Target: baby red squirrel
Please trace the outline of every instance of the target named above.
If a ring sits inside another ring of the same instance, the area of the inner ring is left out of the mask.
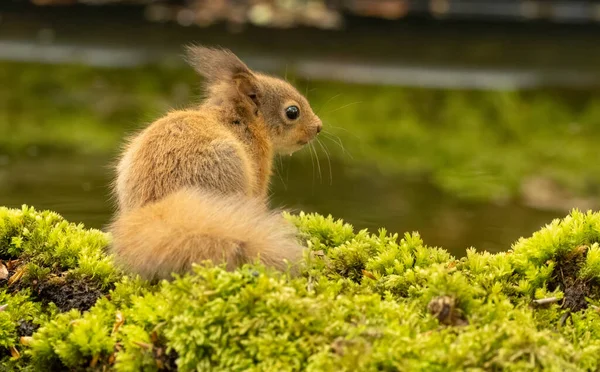
[[[156,121],[129,140],[118,163],[114,191],[119,209],[109,228],[113,235],[111,250],[118,264],[128,271],[149,279],[167,279],[173,274],[189,271],[193,263],[209,260],[232,269],[259,259],[265,265],[282,270],[301,261],[303,247],[297,242],[297,230],[284,219],[279,211],[269,211],[266,203],[274,153],[291,154],[310,142],[321,130],[322,124],[305,97],[286,81],[251,70],[229,50],[196,46],[187,48],[187,60],[204,79],[204,101],[197,107],[171,112]]]

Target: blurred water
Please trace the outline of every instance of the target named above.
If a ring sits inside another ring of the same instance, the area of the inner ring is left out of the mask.
[[[400,85],[478,88],[517,88],[541,86],[600,86],[600,49],[596,47],[600,29],[596,23],[585,23],[580,25],[543,23],[463,22],[447,20],[442,22],[417,18],[391,22],[368,18],[349,18],[343,30],[333,31],[302,27],[276,30],[259,27],[248,27],[238,33],[221,24],[205,27],[182,27],[176,24],[148,22],[141,11],[126,10],[118,7],[104,7],[101,13],[94,7],[45,7],[20,9],[0,4],[0,59],[60,63],[80,63],[97,66],[131,66],[159,62],[170,64],[181,63],[182,46],[193,42],[230,47],[253,68],[278,72],[287,69],[306,79],[324,78],[345,81]],[[470,2],[467,8],[477,8],[476,2]]]
[[[352,167],[333,161],[330,181],[328,165],[322,163],[322,180],[308,157],[300,155],[291,158],[286,156],[277,162],[277,171],[273,181],[272,205],[293,209],[329,214],[353,224],[358,229],[367,228],[374,233],[381,227],[402,234],[406,232],[419,231],[426,244],[444,247],[457,256],[463,255],[466,248],[472,246],[480,250],[498,251],[507,250],[514,241],[522,236],[527,236],[555,217],[562,217],[563,213],[542,212],[515,204],[502,205],[465,203],[443,194],[422,180],[412,180],[384,175],[373,169]],[[33,157],[28,159],[12,160],[5,157],[0,164],[0,205],[16,207],[26,204],[42,209],[54,210],[73,222],[83,222],[87,227],[103,228],[109,220],[113,210],[108,187],[112,177],[111,159],[82,157]]]

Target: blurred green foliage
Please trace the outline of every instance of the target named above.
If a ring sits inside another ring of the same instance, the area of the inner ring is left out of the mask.
[[[596,148],[600,138],[600,91],[553,90],[519,91],[475,91],[355,85],[335,82],[296,81],[299,91],[307,94],[315,110],[324,119],[326,131],[315,146],[322,161],[326,160],[324,148],[333,156],[358,164],[377,165],[382,171],[425,176],[442,189],[461,198],[484,200],[502,200],[518,196],[524,181],[530,177],[548,179],[575,196],[596,196],[600,188],[600,169]],[[44,150],[102,154],[114,154],[126,133],[142,127],[171,109],[184,107],[198,100],[200,79],[190,70],[175,66],[150,66],[133,69],[100,69],[78,66],[21,64],[2,62],[0,69],[0,134],[0,151],[9,155]]]

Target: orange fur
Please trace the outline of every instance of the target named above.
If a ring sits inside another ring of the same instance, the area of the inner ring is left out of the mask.
[[[268,211],[266,203],[274,153],[290,153],[297,150],[314,138],[321,129],[321,121],[313,112],[308,102],[298,91],[285,81],[252,71],[230,51],[201,47],[189,47],[188,60],[205,79],[205,99],[199,107],[171,112],[157,120],[130,140],[118,164],[114,191],[118,204],[118,213],[109,228],[113,235],[112,250],[118,262],[130,271],[148,278],[168,278],[170,274],[188,271],[192,263],[207,260],[226,263],[230,269],[257,259],[269,266],[284,270],[287,261],[294,265],[301,257],[302,248],[296,240],[293,228],[276,212]],[[297,106],[301,115],[291,120],[285,112],[291,106]]]
[[[182,272],[190,269],[192,263],[210,260],[216,263],[226,263],[229,270],[243,264],[259,260],[264,264],[284,271],[288,264],[293,265],[302,257],[302,247],[295,241],[295,230],[279,213],[269,212],[259,199],[242,197],[238,195],[225,196],[196,189],[186,188],[171,194],[157,202],[123,213],[111,229],[114,237],[113,250],[122,266],[149,279],[155,278],[166,279],[174,272]]]

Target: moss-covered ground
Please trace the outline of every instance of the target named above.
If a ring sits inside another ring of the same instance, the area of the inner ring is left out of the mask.
[[[400,236],[381,231],[373,235],[327,216],[299,214],[286,216],[299,227],[307,247],[306,263],[301,276],[294,278],[251,264],[230,273],[207,263],[197,266],[195,272],[169,282],[149,283],[118,272],[105,252],[111,236],[66,221],[56,213],[25,207],[18,209],[0,208],[0,370],[145,371],[251,371],[379,371],[510,370],[599,371],[600,363],[600,213],[574,211],[563,219],[553,221],[530,237],[521,239],[503,253],[492,254],[470,250],[465,258],[456,259],[442,249],[426,246],[417,233]]]
[[[596,161],[597,145],[600,141],[600,91],[589,90],[471,91],[354,85],[330,82],[296,81],[298,88],[307,94],[314,108],[324,120],[326,133],[320,139],[332,155],[349,161],[380,167],[383,171],[428,177],[434,185],[451,194],[463,198],[481,200],[504,200],[518,197],[529,180],[549,180],[570,197],[596,198],[600,187],[600,162]],[[176,66],[149,66],[132,69],[106,69],[67,65],[43,65],[2,62],[0,66],[0,144],[0,154],[42,153],[46,150],[101,154],[114,154],[125,133],[145,125],[170,109],[189,105],[197,99],[199,80],[191,70]],[[322,146],[314,144],[323,163],[326,159]]]

